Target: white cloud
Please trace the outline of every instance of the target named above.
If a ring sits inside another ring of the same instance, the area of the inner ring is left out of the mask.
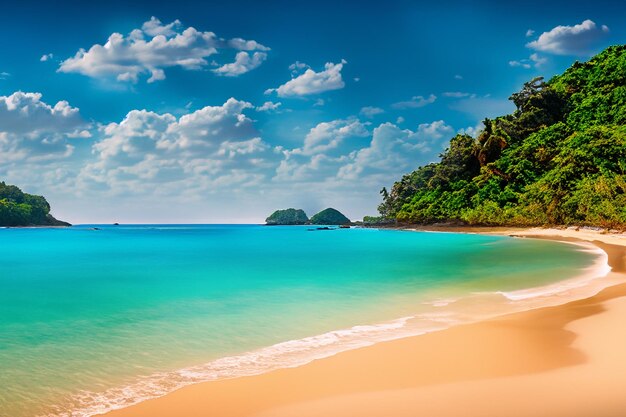
[[[270,48],[263,45],[253,40],[247,40],[240,38],[234,38],[225,42],[225,45],[230,48],[243,51],[270,51]]]
[[[384,109],[377,107],[370,106],[366,106],[366,107],[361,108],[359,114],[365,117],[370,118],[383,113],[385,112]]]
[[[133,190],[137,192],[151,192],[156,185],[172,192],[184,192],[201,189],[205,191],[220,187],[237,186],[244,187],[256,184],[264,178],[268,167],[268,158],[277,158],[270,146],[261,139],[253,125],[253,121],[244,114],[244,110],[252,108],[252,104],[231,98],[220,106],[208,106],[178,118],[168,113],[160,114],[144,110],[133,110],[119,123],[111,123],[102,129],[103,138],[92,146],[95,160],[82,169],[80,179],[84,188],[99,186],[118,192]]]
[[[275,179],[281,181],[318,181],[322,182],[329,177],[334,177],[341,164],[348,160],[340,148],[348,138],[364,138],[370,135],[365,124],[356,119],[340,119],[321,123],[310,129],[304,139],[302,147],[290,150],[282,149],[283,158],[276,170]]]
[[[54,55],[52,53],[48,53],[41,56],[40,59],[41,62],[45,62],[49,60],[53,59]]]
[[[339,64],[327,63],[324,70],[317,72],[309,68],[302,74],[294,78],[275,89],[269,89],[265,91],[266,95],[275,92],[281,97],[298,96],[317,94],[327,91],[340,89],[344,88],[345,84],[342,78],[341,72],[343,67],[347,63],[344,59]]]
[[[420,124],[416,130],[402,129],[391,123],[384,123],[374,129],[371,142],[368,147],[363,148],[350,154],[348,163],[342,166],[337,173],[338,178],[352,181],[365,177],[370,177],[370,180],[377,180],[383,183],[414,169],[425,160],[434,148],[442,148],[454,131],[454,129],[441,120],[430,123]]]
[[[399,124],[404,123],[405,119],[404,117],[400,116],[396,119],[396,124]]]
[[[291,150],[282,150],[284,157],[277,168],[274,182],[281,184],[288,182],[302,184],[322,184],[326,190],[351,190],[351,195],[356,195],[360,186],[374,191],[394,181],[401,175],[434,158],[437,153],[443,150],[449,138],[454,134],[454,130],[442,120],[419,125],[416,130],[402,129],[391,123],[383,123],[370,133],[358,119],[351,120],[336,120],[319,124],[307,134],[303,148]],[[345,138],[352,136],[356,139],[348,143]]]
[[[414,96],[408,101],[404,101],[395,103],[391,106],[397,109],[418,108],[423,107],[427,105],[435,102],[437,98],[434,94],[430,94],[427,98],[420,96]]]
[[[313,106],[316,107],[320,107],[325,105],[325,100],[321,98],[319,98],[314,102]]]
[[[291,72],[292,76],[294,77],[301,74],[303,71],[310,68],[310,66],[304,63],[297,61],[296,62],[292,64],[288,67]]]
[[[443,120],[420,125],[414,130],[402,129],[390,123],[382,124],[372,131],[368,122],[352,118],[319,123],[305,133],[292,132],[300,137],[300,143],[286,147],[275,147],[267,143],[246,113],[263,107],[278,109],[279,103],[267,102],[255,109],[249,102],[230,99],[221,105],[208,106],[181,116],[144,110],[132,110],[120,121],[92,129],[80,118],[79,111],[65,102],[47,106],[37,94],[18,93],[0,99],[0,155],[26,159],[0,162],[0,173],[7,179],[20,179],[19,184],[33,191],[45,191],[62,217],[69,213],[83,220],[127,221],[131,216],[136,221],[205,221],[246,216],[251,220],[263,216],[276,205],[299,204],[313,211],[325,206],[346,204],[355,209],[373,211],[379,199],[377,190],[418,166],[431,161],[442,149],[453,131]],[[28,115],[28,123],[7,122]],[[89,216],[79,217],[88,210]],[[81,210],[75,209],[78,200]]]
[[[531,68],[531,64],[527,61],[529,60],[522,60],[518,61],[516,60],[512,60],[510,61],[509,62],[509,66],[514,67],[521,67],[527,69]]]
[[[531,29],[528,29],[526,32],[525,36],[528,37],[532,37],[535,33],[535,31]]]
[[[303,147],[293,152],[309,155],[324,152],[338,147],[342,141],[349,137],[363,137],[369,134],[364,124],[356,119],[340,119],[329,122],[324,122],[320,123],[311,129],[305,137]]]
[[[69,73],[79,73],[93,78],[114,77],[119,81],[137,82],[140,76],[149,74],[148,83],[165,79],[164,68],[179,67],[189,70],[198,70],[208,65],[207,58],[215,54],[221,49],[233,49],[243,51],[266,51],[270,49],[253,40],[249,41],[239,38],[228,40],[220,39],[212,32],[201,32],[192,27],[184,29],[178,20],[165,25],[153,17],[142,25],[142,29],[136,29],[126,36],[119,33],[112,33],[104,45],[95,44],[87,50],[81,49],[74,56],[63,61],[57,71]],[[224,66],[216,70],[217,74],[236,76],[257,67],[265,58],[265,53],[257,52],[251,57],[240,52],[235,62]]]
[[[543,57],[542,57],[536,53],[534,53],[530,55],[529,59],[533,62],[535,67],[538,68],[545,64],[548,60],[547,58]]]
[[[459,74],[457,74],[453,77],[457,80],[462,80],[463,78],[464,77]]]
[[[526,69],[530,69],[532,67],[539,68],[545,64],[549,60],[546,58],[541,56],[536,53],[532,53],[528,59],[516,60],[509,61],[509,65],[512,67],[521,67]]]
[[[256,111],[263,112],[274,111],[278,109],[282,104],[281,102],[276,102],[276,103],[269,101],[267,101],[262,104],[264,105],[258,106],[256,107]]]
[[[452,98],[461,98],[472,97],[476,97],[476,94],[469,93],[456,91],[457,92],[445,92],[441,94],[445,97]]]
[[[72,106],[66,101],[59,101],[54,105],[50,105],[41,100],[42,93],[32,93],[16,92],[8,96],[0,96],[0,160],[4,163],[20,161],[36,161],[49,160],[67,157],[72,154],[74,147],[68,139],[74,138],[89,137],[88,125],[81,117],[78,108]]]
[[[458,134],[463,134],[471,136],[475,138],[477,137],[479,133],[483,130],[485,126],[484,125],[481,120],[476,126],[471,126],[464,128],[458,130]]]
[[[248,72],[260,66],[267,57],[266,52],[256,52],[251,56],[248,52],[242,51],[236,54],[235,62],[226,64],[218,68],[212,70],[215,74],[226,76],[238,76]]]
[[[166,37],[170,37],[178,33],[182,27],[182,23],[177,19],[169,24],[163,25],[161,21],[152,15],[149,21],[144,22],[141,30],[146,34],[153,37],[161,35]]]
[[[591,53],[594,46],[600,40],[609,32],[609,28],[603,24],[600,28],[591,20],[587,19],[581,23],[573,26],[558,26],[547,32],[542,33],[537,39],[526,44],[527,47],[538,51],[562,55],[587,55]]]

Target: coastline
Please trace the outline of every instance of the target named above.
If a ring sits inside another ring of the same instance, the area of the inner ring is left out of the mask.
[[[184,387],[167,395],[108,413],[111,417],[152,416],[212,416],[401,415],[414,415],[416,410],[427,411],[432,415],[456,415],[467,407],[478,415],[492,415],[484,408],[492,405],[490,392],[506,391],[499,394],[503,408],[493,415],[543,415],[537,410],[520,413],[521,407],[515,403],[514,390],[508,392],[503,380],[513,379],[516,384],[522,384],[521,379],[536,379],[531,385],[544,385],[543,390],[559,391],[559,385],[546,384],[553,375],[576,369],[594,369],[594,349],[571,342],[587,340],[597,327],[618,331],[619,317],[615,311],[626,311],[626,285],[619,284],[604,289],[599,294],[551,307],[542,307],[469,324],[463,324],[439,331],[380,343],[347,351],[297,367],[277,370],[258,375],[200,383]],[[626,279],[624,263],[626,239],[620,236],[587,231],[549,229],[471,228],[434,228],[439,231],[494,234],[575,242],[590,242],[607,253],[613,271],[607,276],[617,283]],[[563,399],[563,413],[556,402],[549,415],[574,415]],[[467,398],[466,391],[486,385],[482,396]],[[616,374],[626,375],[620,367],[612,367]],[[626,410],[626,400],[622,400],[618,409]],[[592,326],[582,325],[588,321],[597,322]],[[626,348],[626,337],[619,346]],[[451,397],[455,406],[449,405]]]

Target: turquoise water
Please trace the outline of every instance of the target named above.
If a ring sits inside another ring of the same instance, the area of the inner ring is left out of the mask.
[[[128,392],[145,399],[194,381],[259,372],[289,361],[301,361],[328,353],[342,343],[357,345],[405,327],[407,317],[425,317],[452,298],[541,286],[577,275],[597,260],[597,255],[573,246],[554,242],[468,234],[420,233],[366,229],[310,231],[308,227],[198,225],[190,226],[99,226],[99,231],[86,226],[63,229],[0,229],[0,416],[66,415],[79,408],[75,415],[87,415],[129,403]]]

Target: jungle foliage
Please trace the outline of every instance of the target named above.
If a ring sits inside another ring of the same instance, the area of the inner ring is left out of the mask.
[[[484,120],[484,128],[476,138],[466,135],[454,136],[438,162],[426,165],[404,176],[388,190],[383,188],[379,211],[382,217],[402,222],[426,224],[439,222],[460,221],[474,225],[590,225],[611,228],[626,228],[626,45],[610,47],[584,64],[576,61],[568,70],[546,82],[542,77],[526,82],[521,90],[510,97],[517,109],[511,114]]]
[[[38,226],[47,225],[52,226],[67,225],[69,224],[57,220],[49,214],[50,210],[50,206],[44,197],[25,193],[16,186],[12,185],[8,185],[4,182],[0,182],[0,226],[6,227],[23,226]]]

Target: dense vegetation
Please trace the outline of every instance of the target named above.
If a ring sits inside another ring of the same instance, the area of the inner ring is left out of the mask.
[[[470,224],[491,225],[589,225],[626,229],[626,45],[610,47],[586,63],[577,62],[562,74],[546,82],[540,77],[525,84],[521,91],[510,96],[517,109],[511,114],[484,121],[484,130],[475,138],[460,134],[451,139],[439,162],[426,165],[402,177],[390,190],[382,189],[383,203],[378,207],[382,217],[403,222],[428,224],[437,222],[460,221]]]
[[[302,225],[306,224],[325,225],[340,225],[349,224],[350,220],[339,211],[333,208],[326,208],[309,219],[304,211],[300,209],[289,208],[284,210],[277,210],[266,219],[266,225]]]
[[[50,206],[44,197],[40,196],[23,193],[18,187],[0,182],[0,226],[43,226],[41,225],[53,226],[70,225],[57,220],[49,214]]]
[[[289,208],[284,210],[277,210],[269,216],[266,220],[266,225],[303,225],[308,223],[309,221],[308,217],[302,209]]]
[[[321,225],[342,225],[351,223],[347,217],[337,210],[333,208],[326,208],[320,212],[310,218],[310,224]]]

